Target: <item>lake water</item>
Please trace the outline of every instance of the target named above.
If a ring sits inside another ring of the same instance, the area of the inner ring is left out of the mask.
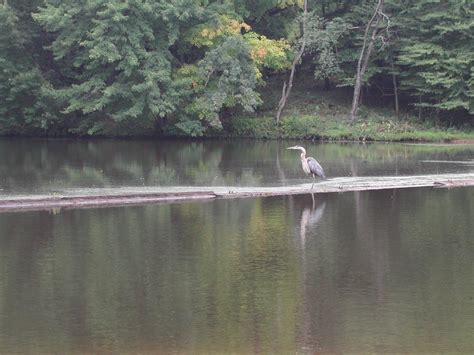
[[[442,189],[412,189],[315,195],[314,204],[310,195],[91,209],[59,210],[0,214],[0,353],[118,353],[332,353],[359,352],[444,353],[448,352],[473,353],[474,341],[474,188]],[[2,194],[41,192],[78,187],[185,185],[276,185],[305,182],[297,153],[283,149],[294,142],[218,141],[117,141],[21,140],[1,139],[0,178]],[[317,157],[330,176],[400,175],[473,171],[474,146],[367,145],[306,144],[309,154]]]
[[[448,145],[357,144],[318,144],[306,142],[284,142],[243,140],[197,141],[175,140],[149,141],[105,140],[88,140],[0,139],[0,194],[42,193],[71,188],[139,186],[168,186],[172,185],[217,186],[270,186],[311,182],[303,173],[299,159],[299,151],[285,150],[289,145],[304,144],[310,156],[315,157],[324,168],[328,177],[428,174],[466,172],[474,171],[474,145]]]

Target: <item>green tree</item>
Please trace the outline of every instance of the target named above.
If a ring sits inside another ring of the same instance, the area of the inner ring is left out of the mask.
[[[7,133],[31,133],[43,131],[51,127],[51,123],[54,119],[51,114],[51,107],[44,94],[47,84],[43,77],[39,67],[36,62],[38,54],[34,52],[34,45],[35,39],[31,22],[27,20],[29,13],[25,14],[22,10],[22,1],[14,3],[16,7],[8,5],[5,1],[4,5],[0,5],[0,96],[2,100],[0,107],[0,132]]]
[[[399,17],[400,31],[400,55],[397,62],[401,67],[401,89],[417,98],[415,105],[421,107],[427,107],[442,111],[464,111],[474,115],[474,21],[474,9],[470,0],[448,0],[444,1],[428,0],[421,1],[410,1]]]
[[[259,75],[257,61],[252,58],[252,51],[256,44],[242,37],[242,25],[246,32],[251,28],[236,20],[233,8],[218,2],[184,0],[177,3],[164,1],[146,2],[135,0],[125,2],[118,0],[109,1],[101,0],[92,1],[52,0],[33,17],[54,36],[51,46],[55,59],[61,68],[62,81],[53,92],[54,99],[65,101],[63,113],[79,117],[76,132],[90,134],[106,132],[150,132],[164,119],[179,132],[192,135],[201,135],[206,129],[220,127],[219,112],[227,107],[240,106],[247,110],[253,109],[260,101],[255,90]],[[270,65],[281,65],[281,61],[274,61]]]
[[[64,113],[80,113],[86,117],[78,128],[80,132],[90,134],[115,127],[140,129],[153,127],[155,120],[174,111],[179,102],[182,83],[172,79],[173,55],[169,49],[178,39],[182,23],[203,15],[202,8],[193,1],[184,1],[177,4],[169,4],[163,1],[157,2],[128,1],[124,2],[118,0],[110,1],[100,0],[92,1],[52,0],[34,16],[49,32],[56,34],[51,46],[56,61],[60,61],[65,84],[58,88],[54,94],[56,98],[64,98],[66,102]]]
[[[309,15],[307,30],[308,44],[307,42],[308,52],[312,58],[314,65],[314,75],[317,80],[324,80],[328,90],[330,79],[338,79],[342,73],[340,66],[340,59],[337,54],[342,36],[349,30],[349,24],[343,18],[337,17],[331,20],[325,20],[317,15],[315,11]]]
[[[200,89],[195,90],[195,94],[191,101],[185,108],[185,112],[178,111],[179,115],[177,126],[180,130],[191,135],[201,135],[206,127],[221,128],[219,113],[223,107],[233,107],[238,104],[248,111],[252,111],[260,102],[259,96],[255,90],[257,83],[256,69],[250,57],[250,48],[241,36],[226,37],[223,42],[208,51],[202,61],[198,65],[197,74]],[[194,120],[197,115],[199,121]]]
[[[262,102],[256,88],[263,80],[262,71],[270,69],[275,71],[284,70],[290,65],[289,52],[291,46],[284,40],[272,40],[251,30],[249,25],[227,15],[219,16],[218,22],[211,21],[200,24],[189,31],[187,39],[194,46],[202,49],[203,58],[179,68],[176,77],[182,80],[187,80],[189,93],[180,108],[169,119],[175,123],[174,128],[185,134],[195,136],[201,135],[208,129],[218,130],[222,128],[221,121],[223,113],[239,108],[245,111],[252,111]]]

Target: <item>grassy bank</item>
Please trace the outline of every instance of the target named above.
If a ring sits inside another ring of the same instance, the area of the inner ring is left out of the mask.
[[[382,103],[378,106],[373,104],[369,107],[365,106],[360,109],[358,121],[351,125],[348,119],[351,101],[351,92],[343,89],[335,89],[328,91],[315,87],[310,87],[303,84],[293,90],[279,126],[275,125],[274,109],[280,96],[280,89],[278,85],[273,85],[267,88],[263,93],[265,105],[260,111],[250,115],[235,116],[228,119],[224,122],[226,135],[233,137],[306,139],[319,140],[381,141],[447,142],[458,141],[474,142],[474,131],[471,127],[464,130],[435,126],[433,117],[418,117],[406,112],[397,117],[392,109],[388,108],[392,104]]]
[[[357,121],[353,126],[348,122],[314,116],[306,115],[302,116],[286,116],[277,128],[273,116],[247,117],[235,117],[227,126],[226,135],[233,137],[306,139],[316,140],[351,141],[398,141],[431,142],[474,141],[474,132],[464,131],[453,129],[444,129],[406,121],[396,121],[386,118],[372,117]]]

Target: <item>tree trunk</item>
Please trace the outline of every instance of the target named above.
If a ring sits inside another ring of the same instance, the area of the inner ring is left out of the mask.
[[[420,122],[421,120],[421,116],[422,118],[421,111],[421,101],[422,103],[421,95],[419,95],[419,99],[418,114],[418,118]]]
[[[292,63],[291,71],[290,76],[288,83],[285,81],[283,86],[281,98],[279,102],[275,119],[277,125],[279,125],[281,116],[287,100],[290,94],[293,84],[294,77],[296,66],[299,62],[304,52],[306,44],[306,28],[307,6],[307,0],[304,0],[304,10],[302,28],[302,40],[300,48],[295,57]]]
[[[394,98],[395,102],[395,112],[397,117],[399,117],[399,108],[398,89],[396,77],[394,64],[393,59],[393,57],[391,57],[392,79],[393,81]]]
[[[358,62],[357,69],[356,80],[355,84],[351,111],[350,115],[350,119],[352,123],[356,120],[357,116],[357,112],[359,107],[360,95],[362,84],[363,77],[367,69],[370,57],[374,46],[377,33],[377,28],[381,17],[379,12],[383,10],[384,0],[378,0],[376,7],[373,14],[366,27],[365,31],[363,44]],[[372,33],[369,40],[369,32],[372,27],[373,26]],[[375,24],[373,25],[374,21],[375,19]]]
[[[329,91],[331,87],[330,85],[330,81],[329,78],[325,78],[324,81],[324,90]]]

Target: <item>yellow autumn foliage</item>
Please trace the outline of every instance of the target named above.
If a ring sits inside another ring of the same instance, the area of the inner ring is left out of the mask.
[[[289,68],[291,64],[290,53],[291,47],[287,40],[281,39],[278,40],[270,39],[263,35],[260,35],[254,32],[249,32],[244,35],[245,40],[251,46],[250,55],[255,64],[260,67],[266,67],[278,70]]]
[[[228,16],[221,16],[219,25],[216,27],[211,27],[210,24],[205,24],[198,26],[191,32],[190,41],[192,43],[198,47],[211,47],[215,42],[217,40],[224,36],[231,35],[240,35],[241,31],[247,32],[251,30],[250,26],[244,22],[241,22]]]

